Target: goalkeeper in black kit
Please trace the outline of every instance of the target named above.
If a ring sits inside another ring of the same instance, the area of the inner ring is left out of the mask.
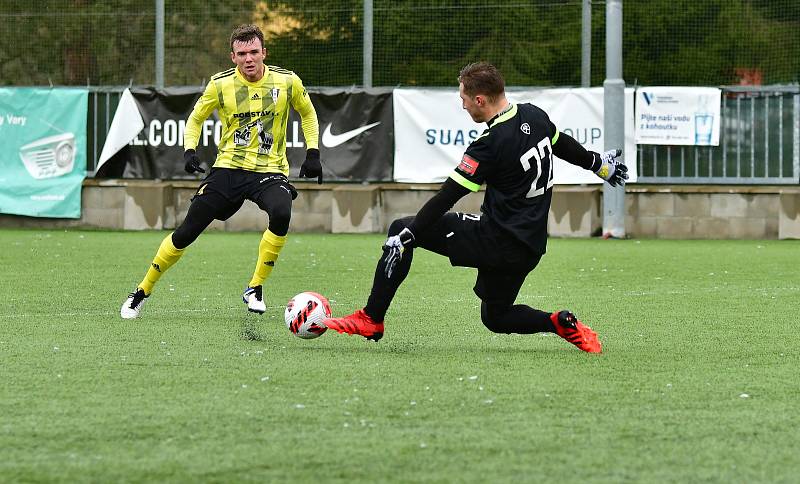
[[[487,122],[487,129],[470,144],[458,165],[438,191],[419,211],[416,216],[397,219],[391,223],[375,273],[371,292],[364,308],[342,318],[331,318],[324,321],[327,327],[340,333],[355,334],[377,341],[383,336],[385,315],[397,290],[409,272],[415,248],[420,247],[450,258],[451,265],[477,268],[477,276],[474,291],[481,300],[481,320],[488,329],[496,333],[556,333],[585,352],[601,353],[601,344],[595,332],[581,322],[568,310],[549,312],[514,303],[526,276],[535,268],[546,251],[548,215],[551,203],[553,180],[553,155],[593,172],[613,186],[625,184],[627,168],[620,159],[621,149],[600,154],[586,150],[573,138],[558,130],[543,110],[531,104],[512,104],[506,99],[504,80],[500,72],[491,64],[481,62],[468,65],[461,70],[458,80],[462,105],[476,123]],[[448,212],[459,199],[486,183],[486,191],[480,215]]]

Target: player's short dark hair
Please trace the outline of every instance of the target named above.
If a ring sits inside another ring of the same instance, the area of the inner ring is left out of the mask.
[[[465,93],[470,96],[474,96],[480,94],[487,96],[492,101],[504,93],[505,83],[503,76],[495,66],[487,62],[480,61],[466,65],[460,72],[458,78],[459,83],[463,84]]]
[[[231,51],[233,52],[233,45],[235,41],[246,43],[251,41],[256,38],[259,39],[262,48],[264,48],[264,34],[258,26],[250,24],[245,24],[239,26],[234,29],[231,35],[230,40]]]

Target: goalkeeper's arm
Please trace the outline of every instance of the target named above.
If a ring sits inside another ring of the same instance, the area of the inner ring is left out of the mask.
[[[464,187],[451,178],[448,178],[442,185],[439,191],[421,207],[414,219],[409,225],[408,228],[414,235],[421,234],[437,221],[454,206],[456,202],[468,194],[470,190]]]
[[[471,191],[450,178],[448,178],[442,185],[439,191],[429,200],[422,206],[412,221],[401,233],[396,245],[406,247],[413,247],[417,235],[423,233],[453,207],[457,201]],[[392,246],[391,240],[399,236],[389,236],[383,248],[388,248]],[[390,269],[387,275],[391,273]]]
[[[559,132],[556,143],[553,144],[553,154],[558,157],[572,164],[593,172],[613,186],[619,185],[623,185],[628,178],[627,172],[627,168],[622,161],[617,159],[621,154],[621,150],[614,150],[608,151],[602,154],[592,151],[587,150],[578,142],[573,138],[563,132]]]
[[[446,213],[456,202],[470,191],[456,182],[452,178],[448,178],[437,193],[420,209],[412,222],[398,234],[389,237],[384,244],[383,248],[386,254],[385,258],[384,273],[387,278],[391,278],[395,268],[402,258],[404,249],[414,247],[416,238],[415,234],[423,233]]]

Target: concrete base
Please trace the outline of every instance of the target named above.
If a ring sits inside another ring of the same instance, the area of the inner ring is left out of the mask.
[[[673,186],[632,184],[626,188],[626,232],[629,237],[719,239],[755,239],[800,238],[800,187],[713,186]],[[183,220],[199,182],[184,181],[160,182],[141,180],[106,180],[86,179],[82,192],[82,215],[80,219],[54,219],[0,215],[0,227],[68,228],[72,227],[126,230],[173,229]],[[323,184],[296,182],[299,197],[294,201],[290,232],[357,233],[385,232],[393,220],[414,214],[439,188],[439,184]],[[586,237],[600,234],[602,222],[602,190],[601,186],[569,186],[557,185],[554,190],[548,228],[550,235],[560,237]],[[251,202],[246,202],[241,210],[225,222],[214,221],[208,230],[245,231],[264,231],[268,224],[267,215]],[[479,213],[484,191],[466,195],[452,210],[469,213]]]
[[[381,231],[379,212],[381,208],[380,189],[377,185],[345,185],[332,188],[331,220],[331,232],[336,233],[372,233]]]
[[[598,187],[581,187],[559,186],[554,188],[552,198],[551,209],[548,219],[548,231],[551,236],[572,237],[587,237],[600,234],[602,227],[602,216],[601,211],[602,189]]]
[[[173,188],[170,184],[158,183],[150,186],[129,186],[123,193],[123,229],[130,230],[137,230],[142,228],[153,229],[175,226],[175,207],[173,197]]]
[[[779,187],[740,186],[686,186],[630,185],[626,189],[626,231],[630,237],[641,237],[675,239],[778,239],[779,211]]]
[[[780,192],[779,199],[779,220],[778,239],[800,239],[800,189],[787,189]]]

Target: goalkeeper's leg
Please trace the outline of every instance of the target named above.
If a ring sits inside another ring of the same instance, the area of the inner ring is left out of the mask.
[[[510,263],[490,268],[479,268],[474,289],[475,294],[481,299],[481,320],[485,327],[495,333],[512,334],[531,334],[541,332],[556,332],[550,318],[551,314],[525,305],[514,303],[527,276],[538,264],[541,256],[530,254],[527,250],[515,244],[497,248],[509,254],[516,252],[520,253],[520,258],[514,258],[517,262],[517,271]],[[527,270],[519,270],[523,265]]]
[[[551,314],[525,305],[488,304],[482,301],[481,308],[481,321],[491,332],[509,334],[513,333],[522,334],[531,334],[541,332],[555,332],[554,326],[550,318]]]
[[[414,249],[409,247],[404,250],[400,259],[393,268],[391,277],[386,277],[387,257],[388,251],[385,250],[378,262],[375,271],[372,288],[366,306],[347,316],[325,320],[325,324],[331,329],[342,333],[357,334],[376,341],[383,337],[385,315],[399,287],[407,276],[412,263]],[[416,245],[420,247],[447,256],[447,236],[449,229],[446,223],[440,222],[416,238]],[[399,234],[412,221],[413,216],[395,220],[390,226],[388,233],[389,237]],[[443,219],[455,218],[455,214],[447,214]]]
[[[402,258],[394,268],[391,278],[384,276],[387,263],[386,256],[387,250],[382,254],[375,271],[371,293],[364,311],[376,321],[382,321],[399,287],[408,275],[413,258],[413,248],[406,248],[402,254]],[[416,234],[415,246],[449,258],[452,250],[449,241],[454,231],[458,230],[463,221],[459,214],[452,212],[446,214],[431,227],[421,234]],[[398,234],[412,222],[415,217],[405,217],[394,221],[390,226],[387,235],[390,237]]]
[[[488,329],[496,333],[506,333],[529,334],[543,332],[553,332],[584,351],[592,353],[600,353],[601,345],[595,332],[581,322],[570,311],[564,310],[550,313],[524,305],[513,304],[529,271],[513,272],[498,268],[491,269],[479,269],[474,291],[481,300],[481,320]],[[535,255],[528,258],[527,266],[531,271],[538,264],[540,257]]]
[[[371,340],[377,341],[381,339],[384,333],[384,325],[383,321],[387,310],[397,290],[408,274],[413,258],[413,248],[406,248],[394,267],[391,277],[386,277],[387,257],[388,250],[384,250],[378,262],[374,275],[372,289],[366,306],[344,317],[326,319],[324,323],[329,329],[342,333],[359,335]],[[396,220],[390,225],[388,233],[389,237],[399,234],[414,218],[409,217]]]
[[[523,305],[488,304],[482,301],[481,310],[481,318],[483,323],[491,332],[509,334],[509,333],[528,334],[543,332],[553,332],[585,352],[596,353],[601,352],[602,346],[595,332],[579,320],[569,311],[565,310],[549,313]]]
[[[413,257],[414,248],[406,248],[402,254],[400,261],[396,263],[391,278],[387,278],[385,274],[387,262],[386,250],[382,253],[375,270],[371,292],[364,310],[375,322],[384,322],[385,315],[398,289],[409,273]],[[411,223],[414,217],[406,217],[392,221],[387,234],[390,237],[398,234]]]
[[[530,271],[515,271],[509,266],[498,269],[479,269],[474,290],[476,294],[481,300],[481,321],[491,331],[497,333],[506,333],[529,334],[541,332],[554,332],[554,328],[550,318],[550,313],[539,310],[526,305],[513,304],[527,276]],[[538,263],[540,256],[528,256],[527,266],[533,269]]]

